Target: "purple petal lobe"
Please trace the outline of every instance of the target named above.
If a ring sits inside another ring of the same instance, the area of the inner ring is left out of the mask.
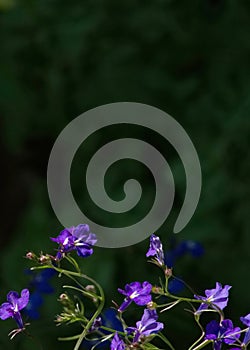
[[[9,317],[13,317],[14,312],[13,311],[12,305],[10,303],[6,302],[7,303],[3,303],[0,307],[0,318],[3,320],[5,320],[9,318]]]
[[[18,309],[19,311],[26,307],[29,301],[29,298],[30,294],[28,289],[23,289],[21,292],[21,296],[17,301]]]

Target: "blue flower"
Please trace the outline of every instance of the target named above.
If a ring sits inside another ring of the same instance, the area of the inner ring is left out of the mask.
[[[113,329],[117,331],[123,331],[123,327],[121,321],[118,319],[116,310],[112,308],[109,308],[105,310],[102,316],[102,319],[103,325],[109,328]],[[103,330],[101,331],[105,334],[108,334],[108,332]]]
[[[21,292],[21,297],[19,297],[18,293],[15,291],[10,291],[7,296],[7,302],[3,303],[0,307],[0,318],[3,320],[10,318],[14,318],[17,324],[19,329],[24,329],[24,325],[20,311],[26,307],[29,301],[29,290],[24,288]]]
[[[225,285],[223,288],[222,285],[218,282],[216,282],[216,286],[215,289],[207,290],[205,290],[205,293],[206,297],[195,295],[194,296],[197,300],[202,300],[213,303],[215,305],[222,310],[227,306],[228,300],[229,291],[231,287],[230,285]],[[210,305],[206,303],[202,303],[196,312],[200,312],[209,308],[210,306]],[[216,309],[216,307],[212,305],[211,306],[212,308]]]
[[[134,333],[134,335],[133,342],[136,343],[140,341],[146,337],[152,334],[156,334],[157,333],[164,328],[164,327],[163,323],[159,322],[157,322],[158,316],[156,312],[156,310],[145,309],[142,317],[140,321],[136,322],[136,327],[128,327],[127,330],[128,334]]]
[[[87,257],[93,254],[93,246],[97,241],[96,235],[90,232],[89,226],[86,224],[81,224],[75,227],[73,226],[69,228],[64,229],[56,238],[51,238],[51,240],[59,244],[59,248],[58,252],[56,256],[57,260],[59,260],[67,253],[71,251],[76,250],[78,255],[81,257]]]
[[[152,256],[153,258],[154,256],[155,263],[160,266],[164,266],[165,265],[164,260],[164,255],[161,241],[159,237],[153,234],[150,237],[150,246],[148,252],[146,253],[146,257]]]
[[[150,302],[152,298],[151,294],[152,286],[149,282],[146,281],[141,284],[140,282],[134,282],[125,285],[125,289],[123,290],[119,288],[118,291],[122,294],[126,296],[125,300],[119,308],[118,311],[123,312],[132,302],[133,301],[138,305],[145,305]]]
[[[168,291],[172,294],[177,294],[182,291],[185,287],[185,285],[183,281],[181,279],[173,277],[173,278],[170,279],[168,285]]]
[[[41,293],[49,294],[54,292],[54,288],[51,286],[49,282],[51,278],[55,275],[56,275],[56,271],[54,269],[50,268],[46,269],[45,269],[35,275],[31,282],[31,286],[35,288],[35,290]]]
[[[93,322],[89,330],[89,332],[94,332],[98,330],[101,326],[102,325],[102,321],[101,317],[97,317]]]
[[[196,258],[202,256],[204,253],[204,249],[202,245],[198,242],[191,240],[186,240],[179,242],[181,243],[176,244],[174,239],[174,248],[165,252],[164,256],[165,264],[169,268],[173,268],[176,262],[176,260],[187,254],[191,254],[192,257]],[[173,294],[177,294],[182,291],[185,287],[185,283],[183,282],[182,282],[181,278],[175,278],[169,280],[168,288],[169,292]]]
[[[206,326],[206,330],[205,339],[214,341],[214,350],[220,350],[222,346],[222,342],[223,343],[231,345],[233,344],[239,339],[240,335],[240,328],[238,327],[233,328],[233,324],[231,320],[227,319],[226,319],[219,323],[218,321],[214,320],[212,321]]]
[[[49,294],[54,292],[54,288],[50,285],[50,280],[56,273],[55,269],[49,268],[45,269],[38,273],[29,270],[25,271],[25,272],[33,277],[30,283],[30,287],[33,291],[31,293],[29,302],[25,310],[25,313],[32,319],[38,319],[40,315],[39,314],[39,309],[43,303],[43,294]]]
[[[244,317],[240,317],[241,322],[248,327],[248,329],[245,334],[243,342],[246,346],[250,341],[250,314],[249,314]]]
[[[42,295],[38,292],[34,291],[36,292],[31,293],[30,296],[29,302],[27,305],[27,306],[24,311],[26,315],[30,316],[28,317],[34,320],[38,319],[40,316],[39,312],[38,310],[43,303],[43,299]]]
[[[105,310],[101,316],[101,321],[99,318],[98,323],[100,320],[101,324],[101,325],[119,332],[123,332],[123,327],[121,322],[117,317],[117,312],[115,309],[109,308]],[[82,346],[85,350],[90,349],[88,350],[93,349],[93,346],[95,346],[95,349],[104,349],[106,350],[109,346],[110,343],[109,340],[103,341],[101,343],[97,340],[85,340],[82,342]],[[102,329],[101,328],[101,332],[105,335],[111,334],[112,333],[106,330]],[[99,325],[100,327],[100,322]]]
[[[186,254],[191,254],[192,257],[197,258],[203,255],[204,253],[204,249],[202,245],[198,242],[191,240],[184,240],[177,244],[174,248],[170,250],[165,253],[165,262],[168,267],[173,267],[177,258],[179,258],[185,255]]]
[[[123,340],[121,339],[120,338],[116,332],[112,340],[110,350],[125,350],[125,344]]]

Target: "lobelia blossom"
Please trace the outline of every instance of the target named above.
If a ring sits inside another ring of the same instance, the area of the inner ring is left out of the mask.
[[[112,308],[108,308],[100,315],[102,316],[97,319],[101,319],[101,326],[107,327],[107,329],[113,330],[117,332],[123,332],[123,327],[121,322],[117,317],[117,310],[116,310]],[[107,338],[107,340],[102,339],[101,344],[100,342],[97,338],[95,339],[85,339],[82,343],[82,348],[88,350],[93,349],[95,345],[97,349],[107,350],[110,346],[110,342]],[[110,331],[102,328],[101,332],[104,336],[107,335],[114,333]],[[92,330],[93,325],[95,326],[96,325],[96,321],[95,319],[92,326],[90,330]]]
[[[164,259],[164,255],[163,251],[162,244],[159,237],[153,234],[150,237],[150,246],[148,252],[146,253],[146,257],[150,257],[151,256],[155,258],[157,265],[162,266],[166,265],[165,264]]]
[[[117,332],[116,332],[112,340],[110,350],[125,350],[125,344],[123,340],[118,336]]]
[[[141,284],[140,282],[134,282],[125,285],[125,289],[123,290],[119,288],[118,287],[118,291],[122,294],[126,296],[125,300],[124,301],[121,305],[118,310],[119,312],[123,312],[132,302],[133,301],[138,305],[142,306],[148,304],[151,300],[152,302],[151,289],[152,291],[152,286],[149,282],[145,281]]]
[[[59,260],[64,256],[64,254],[74,250],[76,250],[78,255],[81,257],[87,257],[93,254],[93,246],[97,241],[96,235],[90,232],[89,226],[86,224],[81,224],[76,227],[72,226],[61,231],[59,235],[55,238],[51,238],[51,240],[59,244],[59,249],[57,254],[56,259]]]
[[[248,327],[248,329],[245,334],[243,342],[244,345],[247,345],[250,341],[250,314],[249,314],[244,317],[240,317],[241,322]]]
[[[29,302],[27,306],[24,311],[26,315],[28,315],[30,319],[37,319],[40,317],[39,310],[44,301],[43,296],[43,294],[48,294],[53,293],[54,289],[51,285],[50,282],[51,278],[57,273],[52,268],[48,268],[38,273],[34,273],[34,271],[29,271],[31,270],[25,271],[25,272],[33,277],[31,281],[29,286],[32,290],[30,294],[30,297]]]
[[[230,285],[225,285],[223,288],[222,285],[218,282],[216,282],[216,286],[215,289],[207,290],[205,290],[205,293],[206,297],[201,296],[197,295],[194,295],[195,298],[199,300],[203,300],[214,304],[219,308],[222,310],[227,306],[228,300],[229,291],[231,287]],[[215,309],[217,308],[215,306],[204,303],[203,302],[197,310],[196,313],[198,313],[208,309],[210,306]]]
[[[89,330],[89,332],[94,332],[98,330],[102,325],[102,321],[101,317],[97,317],[93,322]]]
[[[157,322],[158,316],[156,310],[145,309],[142,317],[140,321],[136,322],[136,327],[128,327],[127,330],[128,333],[134,333],[134,335],[133,342],[136,343],[143,339],[143,338],[148,336],[152,334],[156,334],[157,333],[164,328],[164,327],[163,323],[159,322]]]
[[[39,319],[40,316],[39,309],[42,305],[44,301],[42,296],[39,292],[35,291],[36,292],[32,292],[30,295],[29,301],[24,311],[25,314],[31,319],[35,320]]]
[[[201,257],[204,253],[204,249],[202,245],[199,242],[191,240],[183,240],[180,242],[176,244],[174,239],[174,247],[164,253],[165,262],[168,267],[173,267],[176,262],[176,260],[188,254],[192,256],[193,258],[197,258]]]
[[[218,321],[214,320],[208,323],[206,327],[205,338],[205,339],[214,341],[214,350],[220,350],[222,346],[222,343],[233,345],[239,338],[241,329],[238,327],[233,328],[233,324],[230,319],[226,319],[219,323]]]
[[[18,293],[15,291],[10,291],[7,295],[7,302],[3,303],[0,307],[0,319],[5,320],[11,317],[15,320],[17,324],[19,329],[23,330],[25,328],[24,325],[20,311],[26,307],[29,301],[29,290],[24,288],[21,292],[21,297],[19,297]]]

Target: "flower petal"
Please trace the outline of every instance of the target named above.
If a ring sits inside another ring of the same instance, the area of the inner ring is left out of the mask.
[[[84,236],[89,234],[90,232],[90,230],[89,225],[85,224],[79,224],[78,226],[74,227],[73,226],[72,235],[78,239],[80,239]]]
[[[87,257],[93,254],[93,249],[91,248],[86,244],[82,245],[84,246],[77,246],[76,248],[78,256],[83,257]]]
[[[250,327],[250,312],[249,314],[243,317],[240,317],[241,322],[247,326]]]
[[[152,302],[152,297],[149,293],[149,295],[141,295],[137,297],[136,296],[133,300],[136,304],[142,306],[140,305],[145,305],[149,303],[151,300]]]
[[[29,301],[29,296],[30,294],[28,289],[23,289],[21,292],[21,296],[17,301],[18,309],[19,311],[26,307]]]
[[[0,318],[3,320],[10,318],[8,317],[13,317],[14,314],[13,307],[10,303],[6,302],[7,303],[3,303],[0,307]]]
[[[10,304],[15,307],[17,303],[17,301],[19,297],[18,293],[15,291],[10,291],[7,295],[7,299]]]

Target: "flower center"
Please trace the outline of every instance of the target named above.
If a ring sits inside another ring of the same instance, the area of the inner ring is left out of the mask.
[[[132,299],[140,295],[139,294],[137,291],[135,291],[130,295],[130,299]]]

